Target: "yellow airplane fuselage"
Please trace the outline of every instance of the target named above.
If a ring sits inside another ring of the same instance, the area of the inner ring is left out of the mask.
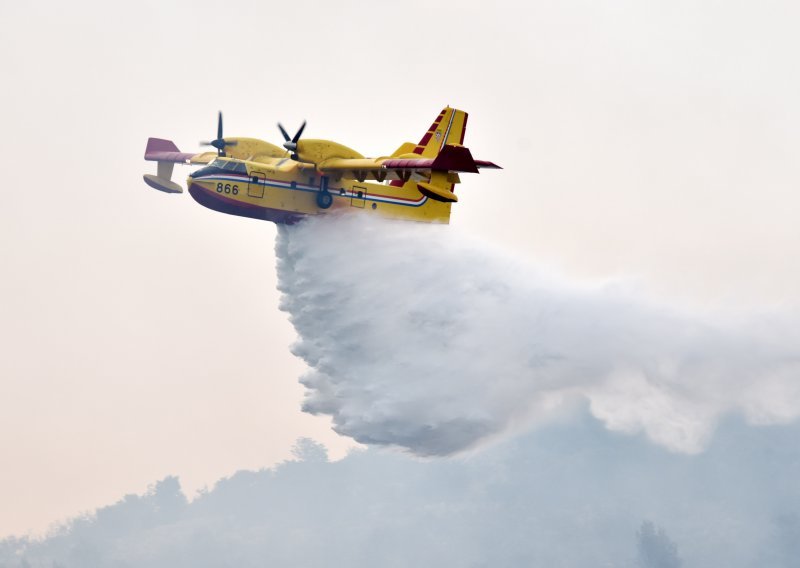
[[[186,182],[189,192],[198,203],[217,211],[280,223],[292,223],[305,216],[350,209],[355,209],[389,218],[448,223],[451,204],[432,200],[418,191],[416,182],[411,180],[401,185],[353,180],[321,175],[313,170],[297,168],[295,163],[284,159],[272,164],[227,158],[218,158],[207,166],[191,174]],[[323,192],[330,195],[330,205],[324,201],[320,206],[319,197]]]

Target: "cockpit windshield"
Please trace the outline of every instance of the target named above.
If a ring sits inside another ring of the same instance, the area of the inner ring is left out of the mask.
[[[189,175],[192,178],[204,175],[227,173],[233,173],[247,175],[247,168],[245,164],[237,160],[226,160],[218,158],[214,160],[205,167],[198,170]]]

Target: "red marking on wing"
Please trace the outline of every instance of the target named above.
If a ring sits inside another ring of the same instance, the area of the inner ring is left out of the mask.
[[[421,168],[423,169],[432,167],[434,160],[432,159],[390,159],[384,161],[382,165],[388,169],[408,169]]]
[[[186,163],[195,154],[191,153],[182,153],[172,141],[163,139],[153,138],[149,138],[145,153],[144,159],[150,161],[156,161],[182,163]]]
[[[474,160],[469,150],[463,146],[445,145],[441,152],[433,159],[387,159],[381,164],[388,169],[430,169],[436,171],[455,171],[477,173],[479,167],[500,169],[497,165],[491,162],[482,160]]]

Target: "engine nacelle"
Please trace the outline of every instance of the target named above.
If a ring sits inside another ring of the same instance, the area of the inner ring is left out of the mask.
[[[297,148],[296,153],[299,161],[307,163],[319,164],[326,160],[334,158],[355,159],[363,159],[364,156],[352,149],[338,143],[326,140],[302,139],[297,142]]]

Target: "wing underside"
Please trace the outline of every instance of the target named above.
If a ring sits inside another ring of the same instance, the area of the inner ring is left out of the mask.
[[[461,172],[470,173],[479,173],[480,168],[499,169],[497,165],[491,162],[482,160],[475,160],[468,149],[462,146],[452,145],[446,145],[436,157],[432,158],[410,157],[398,157],[371,159],[367,158],[361,159],[331,158],[319,164],[317,168],[320,172],[362,181],[368,177],[373,177],[379,181],[390,180],[402,180],[430,178],[433,172],[448,172],[454,174]]]

